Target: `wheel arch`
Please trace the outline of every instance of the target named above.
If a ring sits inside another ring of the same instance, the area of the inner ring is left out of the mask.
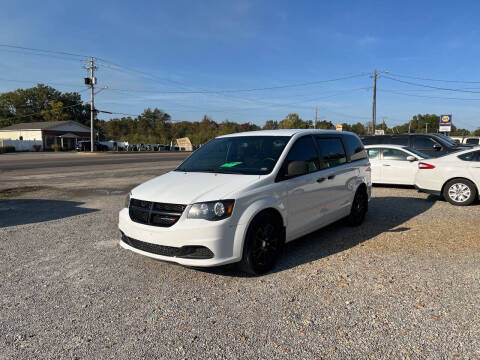
[[[281,223],[284,235],[285,237],[287,223],[286,212],[278,202],[276,199],[262,199],[250,205],[244,212],[240,220],[235,233],[234,246],[233,253],[236,258],[241,258],[243,254],[243,248],[248,229],[253,220],[258,216],[264,213],[272,213]]]
[[[454,177],[445,181],[443,185],[442,186],[441,191],[440,193],[443,198],[444,196],[444,191],[447,183],[448,183],[453,180],[466,180],[473,184],[477,193],[477,197],[480,197],[479,189],[476,183],[473,181],[465,177]]]

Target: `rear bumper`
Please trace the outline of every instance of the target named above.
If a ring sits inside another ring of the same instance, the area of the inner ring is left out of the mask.
[[[428,189],[421,188],[417,185],[415,185],[415,188],[420,192],[430,194],[430,195],[441,196],[441,191]]]

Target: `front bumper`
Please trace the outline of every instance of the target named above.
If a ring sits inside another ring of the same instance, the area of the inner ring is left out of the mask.
[[[185,213],[172,227],[157,227],[134,222],[130,218],[128,208],[123,208],[119,214],[119,228],[122,233],[122,239],[119,244],[124,248],[143,255],[160,260],[172,262],[187,266],[209,267],[232,263],[240,260],[240,256],[234,256],[234,239],[237,226],[228,219],[217,221],[211,221],[192,219],[185,219]],[[200,258],[194,254],[206,255]]]

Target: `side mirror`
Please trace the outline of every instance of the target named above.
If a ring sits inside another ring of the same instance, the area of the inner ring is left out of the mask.
[[[406,158],[408,162],[409,161],[412,162],[417,161],[417,158],[414,156],[411,155]]]
[[[286,176],[289,177],[293,177],[303,175],[308,173],[309,171],[308,163],[305,161],[293,161],[288,164],[287,172]]]
[[[434,146],[433,144],[433,148],[435,151],[439,151],[443,148],[438,144],[435,144]]]

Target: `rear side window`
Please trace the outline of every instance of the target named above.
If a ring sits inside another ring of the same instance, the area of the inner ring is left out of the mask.
[[[306,136],[297,140],[291,149],[287,157],[287,169],[289,163],[293,161],[305,161],[308,163],[309,173],[314,172],[320,169],[320,164],[317,152],[314,146],[313,141],[311,136]]]
[[[470,138],[466,140],[466,144],[471,144],[478,145],[479,143],[479,141],[480,139],[472,138]]]
[[[480,151],[475,151],[473,152],[469,152],[458,156],[458,158],[464,161],[480,161]]]
[[[354,161],[364,159],[367,157],[364,147],[362,143],[356,136],[348,135],[343,135],[342,137],[343,139],[348,158],[351,160],[349,161]]]
[[[390,144],[398,145],[407,146],[409,145],[408,136],[392,136],[391,139]]]
[[[380,152],[378,148],[376,148],[366,149],[369,159],[377,159],[379,158],[379,154]]]
[[[316,141],[319,148],[322,156],[321,167],[322,169],[329,168],[341,165],[346,163],[347,159],[345,151],[342,142],[339,138],[326,138],[316,137]]]
[[[394,149],[384,148],[383,151],[383,159],[386,160],[395,160],[406,161],[408,156],[409,156],[407,153],[400,150]]]
[[[430,149],[434,148],[432,147],[437,144],[435,141],[428,137],[422,136],[414,136],[414,147],[417,149]]]

